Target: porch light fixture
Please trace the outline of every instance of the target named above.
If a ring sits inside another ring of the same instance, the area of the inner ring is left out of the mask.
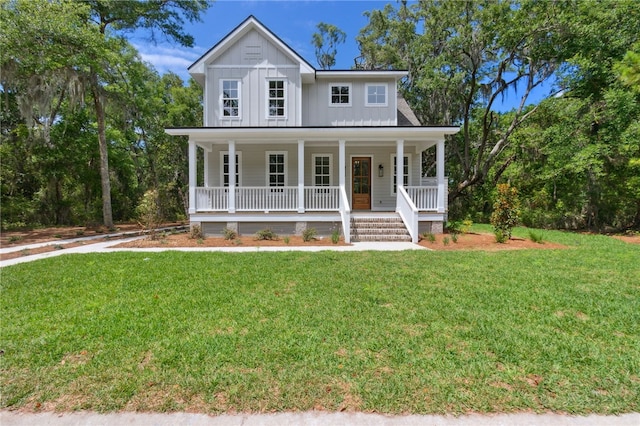
[[[379,164],[378,169],[378,175],[379,177],[383,177],[384,175],[384,168],[382,164]]]

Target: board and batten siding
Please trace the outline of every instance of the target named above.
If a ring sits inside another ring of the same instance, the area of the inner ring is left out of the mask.
[[[208,65],[206,71],[205,126],[220,127],[234,127],[259,126],[263,127],[294,126],[301,124],[300,109],[301,79],[299,65],[255,30],[245,35],[239,41]],[[281,79],[286,81],[286,118],[267,118],[267,92],[269,79]],[[221,109],[221,80],[240,80],[240,118],[223,117]]]
[[[397,114],[396,84],[395,79],[339,79],[333,80],[318,80],[313,84],[305,84],[302,88],[302,126],[392,126],[397,124],[396,118]],[[387,88],[387,106],[366,106],[366,84],[385,84]],[[330,106],[330,88],[332,84],[349,84],[351,88],[351,106]]]

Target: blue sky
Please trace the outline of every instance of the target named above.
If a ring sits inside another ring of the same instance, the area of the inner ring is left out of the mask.
[[[171,70],[187,82],[189,76],[186,69],[204,53],[249,16],[253,15],[311,64],[317,66],[314,48],[311,42],[312,34],[317,31],[316,25],[321,22],[335,25],[347,34],[346,42],[338,46],[335,69],[350,69],[359,53],[355,38],[368,21],[364,12],[383,8],[387,2],[397,6],[397,0],[217,0],[209,7],[201,22],[185,25],[185,31],[195,37],[194,48],[185,48],[176,44],[159,41],[156,45],[148,41],[148,33],[142,32],[134,33],[128,37],[130,41],[138,50],[145,61],[151,63],[161,75]],[[512,109],[519,101],[519,97],[510,93],[497,110],[504,111]],[[530,96],[528,103],[538,102],[548,94],[548,89],[541,88]]]

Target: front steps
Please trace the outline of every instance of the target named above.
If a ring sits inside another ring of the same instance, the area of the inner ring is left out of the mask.
[[[351,241],[354,242],[411,242],[412,240],[401,218],[396,214],[391,214],[377,215],[373,213],[365,215],[352,215],[351,220]]]

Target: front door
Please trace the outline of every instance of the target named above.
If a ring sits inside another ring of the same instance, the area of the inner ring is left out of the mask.
[[[352,201],[354,210],[367,210],[371,209],[371,158],[367,157],[354,157],[352,160]]]

